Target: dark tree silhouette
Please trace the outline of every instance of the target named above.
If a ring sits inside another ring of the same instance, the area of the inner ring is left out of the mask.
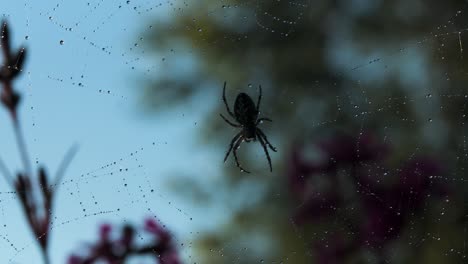
[[[466,5],[462,0],[443,1],[359,1],[361,5],[351,1],[224,1],[204,0],[184,5],[182,13],[175,7],[174,17],[167,23],[154,23],[146,43],[169,64],[189,54],[197,59],[191,74],[183,75],[179,72],[169,72],[149,81],[142,98],[150,110],[156,112],[173,104],[182,103],[200,92],[219,97],[219,108],[207,117],[208,125],[201,136],[204,143],[225,145],[232,132],[217,116],[223,111],[222,84],[225,80],[234,88],[227,90],[228,96],[234,89],[248,90],[261,84],[264,89],[264,110],[275,122],[268,127],[268,133],[277,139],[280,158],[274,159],[275,176],[263,178],[263,168],[253,154],[244,151],[242,164],[255,170],[248,177],[232,169],[225,176],[225,186],[238,196],[240,183],[260,184],[266,189],[248,206],[240,208],[233,213],[230,223],[217,232],[202,235],[199,240],[199,255],[204,263],[252,263],[261,259],[266,262],[311,263],[314,259],[326,263],[370,263],[385,261],[403,263],[443,263],[467,258],[461,254],[446,254],[450,249],[447,243],[432,244],[426,236],[437,231],[440,240],[454,242],[458,251],[463,253],[463,210],[458,205],[463,203],[464,184],[449,185],[463,182],[463,168],[468,163],[462,148],[465,105],[466,61],[462,48],[467,24]],[[441,188],[452,191],[435,193],[449,197],[452,217],[442,219],[433,215],[440,209],[441,197],[432,200],[429,190]],[[291,164],[299,149],[308,150],[323,159],[335,157],[316,168],[316,163],[307,161]],[[324,193],[307,187],[311,185],[336,187],[339,182],[342,189]],[[385,207],[396,203],[403,207],[399,216],[389,215]],[[376,142],[367,145],[369,138],[361,135],[367,130]],[[435,183],[430,177],[439,177],[445,184]],[[324,140],[335,134],[346,136]],[[259,237],[265,239],[269,243],[259,244]],[[352,205],[342,203],[349,198]],[[307,147],[314,141],[315,148]],[[376,159],[386,153],[385,159]],[[287,182],[294,191],[290,193]],[[368,217],[368,222],[358,223]],[[323,219],[317,215],[329,215]]]

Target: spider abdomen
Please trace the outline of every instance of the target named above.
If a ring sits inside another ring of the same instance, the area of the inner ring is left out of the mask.
[[[236,120],[242,125],[247,126],[254,125],[257,119],[258,115],[258,113],[255,105],[253,101],[250,96],[245,93],[240,93],[237,97],[235,101],[234,108],[234,112]]]
[[[241,131],[237,133],[231,141],[229,148],[225,156],[224,161],[226,161],[232,150],[237,165],[243,172],[250,173],[241,167],[237,155],[237,150],[240,146],[242,142],[256,141],[258,139],[263,148],[270,167],[270,171],[272,171],[271,159],[268,152],[268,148],[275,152],[277,151],[275,147],[273,147],[261,129],[257,127],[262,121],[273,121],[267,117],[259,118],[259,109],[262,96],[262,90],[260,85],[259,88],[259,95],[257,103],[255,105],[251,97],[244,93],[239,93],[234,104],[234,111],[231,111],[227,102],[225,94],[226,86],[226,81],[223,88],[223,99],[226,109],[230,116],[236,120],[238,124],[234,123],[221,114],[220,115],[223,120],[230,125],[236,128],[241,128]]]

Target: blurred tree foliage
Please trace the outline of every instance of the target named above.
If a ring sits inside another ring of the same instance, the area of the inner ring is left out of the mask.
[[[273,155],[274,175],[268,175],[265,157],[244,152],[240,156],[246,168],[256,168],[251,175],[242,174],[232,165],[223,185],[229,190],[236,190],[244,184],[261,185],[261,195],[254,202],[235,211],[230,222],[218,232],[202,235],[197,244],[201,263],[255,263],[263,259],[266,263],[277,263],[281,260],[291,263],[310,263],[316,259],[313,243],[326,242],[324,231],[333,231],[328,222],[315,222],[309,225],[297,226],[291,220],[292,213],[299,205],[294,202],[287,187],[287,164],[293,143],[304,145],[340,130],[355,135],[364,130],[370,131],[393,148],[392,154],[386,162],[389,167],[395,167],[419,154],[436,155],[451,174],[447,177],[458,183],[463,183],[463,169],[467,164],[466,151],[463,146],[466,96],[467,58],[463,48],[468,22],[464,12],[468,11],[465,1],[459,0],[440,1],[436,0],[420,1],[328,0],[228,1],[200,0],[175,6],[170,19],[164,22],[156,21],[147,33],[147,44],[155,53],[164,57],[163,63],[182,61],[149,81],[143,95],[145,104],[156,111],[174,104],[183,103],[200,93],[209,93],[219,98],[218,110],[207,117],[207,125],[203,137],[226,148],[235,132],[218,117],[225,111],[221,98],[223,81],[227,81],[228,101],[232,104],[238,90],[248,91],[255,99],[259,83],[264,88],[263,113],[275,122],[262,125],[274,145],[278,145],[280,152]],[[457,219],[465,213],[451,203],[455,225],[447,224],[442,221],[427,226],[419,215],[412,228],[420,228],[425,233],[445,234],[444,243],[424,242],[426,238],[398,238],[405,247],[412,243],[419,249],[409,253],[398,263],[412,263],[417,260],[427,263],[448,263],[454,254],[446,253],[448,241],[465,241]],[[374,262],[365,252],[350,259],[350,263]],[[463,202],[463,184],[459,184],[452,198]],[[177,70],[187,56],[193,60],[188,71]],[[206,102],[194,102],[201,105]]]

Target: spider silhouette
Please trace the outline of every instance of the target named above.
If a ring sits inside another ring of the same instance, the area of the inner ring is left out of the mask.
[[[276,148],[271,145],[263,131],[257,126],[263,121],[267,121],[272,122],[272,120],[268,118],[259,118],[259,109],[262,96],[262,89],[259,85],[259,95],[256,107],[250,96],[245,93],[239,93],[236,98],[234,105],[234,114],[230,109],[225,97],[226,82],[224,82],[223,93],[223,100],[227,110],[228,114],[238,122],[237,124],[229,120],[221,114],[220,115],[226,123],[234,127],[243,129],[239,133],[235,135],[230,144],[224,159],[225,163],[232,150],[238,168],[243,172],[250,173],[241,166],[238,160],[237,151],[243,141],[249,142],[258,139],[262,146],[266,155],[269,165],[271,173],[272,169],[271,161],[267,146],[273,151],[276,152]]]

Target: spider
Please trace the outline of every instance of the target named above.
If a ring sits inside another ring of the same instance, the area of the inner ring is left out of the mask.
[[[250,173],[241,166],[238,160],[237,151],[243,141],[249,142],[258,139],[262,146],[266,155],[269,165],[271,173],[272,169],[271,161],[267,146],[273,151],[276,152],[276,148],[271,145],[263,131],[257,126],[263,121],[267,121],[272,122],[272,120],[268,118],[259,118],[259,109],[262,96],[262,89],[259,85],[259,95],[256,107],[250,96],[245,93],[239,93],[236,98],[234,105],[234,114],[230,109],[225,97],[226,83],[224,81],[223,94],[223,100],[227,110],[228,114],[238,122],[238,124],[232,122],[220,113],[220,116],[225,122],[234,127],[243,129],[239,133],[235,135],[230,144],[224,159],[225,163],[232,150],[238,168],[243,172]]]

